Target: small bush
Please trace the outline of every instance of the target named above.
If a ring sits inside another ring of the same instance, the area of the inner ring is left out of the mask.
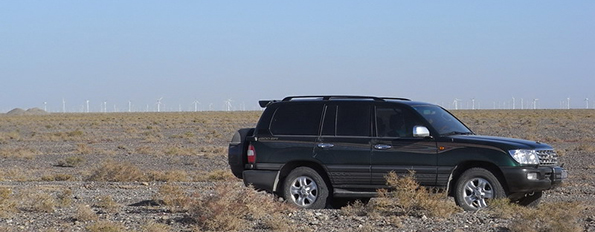
[[[162,202],[171,209],[170,210],[174,212],[178,212],[187,210],[189,205],[192,199],[185,193],[183,189],[177,186],[167,184],[160,187],[158,192],[153,198],[154,201]]]
[[[98,201],[95,205],[96,207],[104,209],[106,212],[113,213],[117,212],[121,207],[122,206],[115,201],[114,201],[112,197],[108,195],[105,195],[98,197]]]
[[[97,220],[98,218],[97,214],[92,210],[90,206],[80,204],[82,205],[78,205],[76,209],[76,214],[74,218],[75,219],[78,221],[85,222],[89,222]]]
[[[126,229],[121,223],[117,223],[108,221],[99,221],[97,222],[92,224],[84,228],[89,232],[117,232],[126,231]]]
[[[73,176],[68,174],[56,174],[52,175],[46,176],[41,177],[42,181],[68,181],[73,179]]]
[[[13,198],[13,193],[11,189],[7,188],[0,188],[0,218],[6,217],[10,215],[12,213],[17,211],[16,203]]]
[[[77,166],[83,162],[85,160],[81,157],[77,156],[71,156],[73,157],[68,157],[64,159],[58,161],[57,166],[62,167],[73,167]]]
[[[167,171],[163,172],[159,171],[152,171],[147,174],[147,178],[152,181],[171,182],[184,182],[189,180],[188,174],[183,170],[173,170],[171,171]]]
[[[44,192],[43,193],[31,191],[21,192],[20,195],[20,199],[21,205],[18,207],[23,210],[33,212],[38,212],[49,213],[54,212],[55,208],[57,205],[56,199],[49,194]]]
[[[388,186],[392,191],[384,189],[378,190],[379,197],[374,200],[369,208],[374,213],[382,215],[401,215],[439,217],[444,218],[448,217],[452,214],[462,210],[447,199],[446,193],[434,193],[433,190],[421,186],[415,181],[413,172],[406,176],[402,177],[398,177],[396,173],[390,172],[386,177]]]
[[[96,181],[119,182],[126,182],[141,181],[145,181],[146,179],[145,175],[141,172],[139,168],[131,164],[127,163],[121,163],[110,160],[104,162],[97,168],[93,170],[91,175],[86,179],[89,181]]]
[[[199,227],[206,230],[225,231],[232,231],[245,229],[250,224],[248,220],[263,219],[266,217],[272,217],[276,220],[280,220],[279,223],[288,225],[291,223],[284,217],[276,214],[283,214],[289,212],[289,206],[281,202],[277,201],[275,197],[271,197],[271,195],[258,192],[250,188],[242,187],[232,184],[219,184],[215,190],[216,194],[202,195],[198,197],[192,202],[190,213],[192,217],[197,223]],[[267,226],[276,227],[272,223]]]
[[[579,221],[581,212],[584,210],[579,207],[579,202],[563,202],[543,203],[536,208],[531,208],[519,206],[515,204],[510,203],[506,200],[492,200],[489,210],[490,214],[500,217],[509,218],[513,219],[509,227],[511,231],[535,232],[544,231],[556,231],[575,232],[582,231]]]

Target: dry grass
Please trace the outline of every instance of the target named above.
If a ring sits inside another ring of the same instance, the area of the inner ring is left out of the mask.
[[[489,212],[492,216],[502,218],[513,219],[508,228],[512,231],[534,232],[547,231],[555,231],[574,232],[583,231],[579,223],[579,219],[584,208],[577,202],[551,202],[543,203],[536,208],[525,207],[510,203],[509,200],[505,199],[495,199],[490,202]]]
[[[152,199],[157,202],[161,202],[169,208],[173,212],[178,212],[187,211],[191,201],[192,201],[184,189],[178,186],[166,184],[167,185],[162,185],[159,189],[158,193]]]
[[[82,157],[76,156],[71,156],[58,161],[59,162],[55,165],[62,167],[75,167],[79,165],[84,162],[84,159]]]
[[[370,203],[366,210],[368,214],[389,215],[395,215],[424,216],[432,217],[447,218],[454,213],[462,211],[453,202],[448,200],[446,193],[434,193],[434,191],[421,186],[416,182],[412,173],[406,176],[399,177],[393,171],[386,176],[388,189],[382,189],[378,190],[379,197]]]
[[[73,218],[78,221],[83,222],[89,222],[98,220],[99,216],[98,218],[97,212],[96,214],[89,205],[86,205],[80,204],[76,206],[76,214]]]
[[[93,170],[91,175],[86,179],[89,181],[95,181],[118,182],[124,182],[143,181],[147,180],[145,174],[136,166],[128,163],[116,162],[112,160],[105,161],[98,167]]]
[[[17,211],[18,211],[17,206],[16,208],[17,203],[14,199],[12,190],[8,188],[1,187],[0,190],[0,218],[8,217],[8,216]]]
[[[120,223],[108,221],[98,221],[86,227],[85,226],[86,231],[91,232],[119,232],[126,231],[126,228]]]
[[[97,198],[97,202],[94,206],[102,209],[109,213],[114,213],[119,211],[122,206],[118,203],[109,195],[102,195]]]
[[[268,223],[261,225],[273,230],[284,231],[291,230],[290,222],[282,215],[288,213],[291,209],[289,205],[278,201],[274,196],[255,191],[252,188],[240,187],[234,184],[220,184],[215,188],[216,194],[201,195],[197,196],[191,205],[190,214],[200,228],[205,230],[224,231],[233,231],[245,229],[251,224],[249,221],[263,219]]]

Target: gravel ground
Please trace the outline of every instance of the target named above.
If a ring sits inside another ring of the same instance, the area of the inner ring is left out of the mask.
[[[186,123],[160,124],[158,140],[147,141],[141,136],[128,138],[121,135],[126,119],[117,124],[99,124],[90,129],[80,124],[71,128],[67,122],[64,127],[49,128],[48,124],[59,123],[60,119],[47,119],[37,115],[35,120],[46,120],[38,126],[26,126],[15,122],[15,117],[0,117],[5,124],[0,124],[0,147],[5,151],[0,157],[0,189],[10,189],[13,199],[45,193],[59,199],[58,195],[66,191],[70,202],[61,206],[56,206],[49,210],[24,206],[31,197],[15,201],[17,210],[0,212],[0,231],[88,231],[90,225],[99,221],[107,221],[120,224],[125,231],[149,231],[153,228],[175,231],[193,231],[198,230],[186,211],[176,211],[153,200],[164,182],[98,182],[85,180],[86,176],[106,160],[133,164],[144,171],[157,170],[161,171],[180,170],[190,173],[203,173],[221,169],[227,171],[227,166],[224,146],[235,128],[245,127],[256,121],[258,113],[252,113],[247,122],[229,123],[223,129],[212,123],[221,135],[211,138],[197,133],[189,138],[174,136],[199,127],[190,120],[180,120]],[[563,187],[546,192],[542,203],[559,202],[578,202],[581,206],[578,221],[569,223],[578,223],[583,231],[595,231],[595,211],[592,206],[595,201],[595,165],[592,122],[595,111],[581,111],[567,123],[547,123],[548,131],[539,132],[543,138],[551,138],[547,142],[563,153],[559,160],[569,172],[569,178]],[[296,210],[284,215],[289,221],[291,230],[304,231],[510,231],[510,226],[514,218],[499,218],[485,212],[459,212],[445,219],[422,216],[400,216],[398,226],[387,217],[357,216],[347,216],[338,209]],[[509,130],[494,129],[498,116],[484,122],[468,119],[478,116],[468,112],[460,112],[462,120],[480,134],[507,136],[527,129],[523,127],[514,127]],[[58,140],[28,138],[28,133],[34,131],[55,133],[51,131],[71,131],[79,129],[94,136],[93,142],[87,138]],[[168,183],[185,189],[189,195],[198,194],[212,194],[215,186],[224,182],[207,180]],[[218,149],[213,156],[199,150],[190,155],[160,155],[168,146],[183,147],[213,146]],[[81,206],[89,207],[99,219],[85,222],[78,220]],[[83,162],[75,167],[64,167],[56,164],[69,157],[81,157]],[[70,181],[41,181],[42,177],[57,174],[71,175]],[[111,197],[117,206],[109,209],[99,206],[106,196]],[[265,231],[257,220],[243,230],[250,231]],[[160,154],[136,154],[133,148],[150,148]],[[77,149],[78,144],[86,144],[94,150],[88,154],[81,154]],[[228,183],[237,184],[238,188],[243,188],[238,179],[227,179]],[[13,134],[19,129],[20,139],[11,139],[8,135]],[[23,148],[32,148],[33,154],[21,154]],[[544,121],[551,121],[549,117],[560,117],[544,115]],[[145,125],[139,122],[137,128],[145,129]],[[119,120],[117,116],[107,116]],[[166,227],[154,226],[161,224]]]

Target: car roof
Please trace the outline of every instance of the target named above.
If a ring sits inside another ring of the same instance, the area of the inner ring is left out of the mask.
[[[263,100],[259,101],[260,106],[264,108],[273,103],[286,102],[316,102],[339,101],[360,102],[364,101],[377,102],[387,102],[398,103],[408,105],[435,105],[428,103],[422,102],[412,101],[406,98],[386,97],[367,96],[351,95],[308,95],[306,96],[288,96],[281,100]]]

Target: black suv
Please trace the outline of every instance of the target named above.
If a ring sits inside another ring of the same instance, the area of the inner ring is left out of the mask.
[[[281,100],[259,101],[261,107],[266,107],[256,127],[241,129],[235,133],[229,146],[228,159],[232,172],[246,184],[278,194],[293,204],[305,208],[324,208],[335,198],[367,198],[375,196],[377,188],[386,188],[385,175],[392,170],[401,176],[413,171],[416,180],[423,186],[442,188],[455,198],[456,203],[466,210],[476,210],[486,206],[486,199],[506,197],[521,205],[537,205],[542,197],[542,192],[560,185],[567,176],[567,171],[557,165],[558,156],[550,146],[543,143],[518,139],[476,135],[448,111],[436,105],[399,98],[388,98],[361,96],[292,96]]]

